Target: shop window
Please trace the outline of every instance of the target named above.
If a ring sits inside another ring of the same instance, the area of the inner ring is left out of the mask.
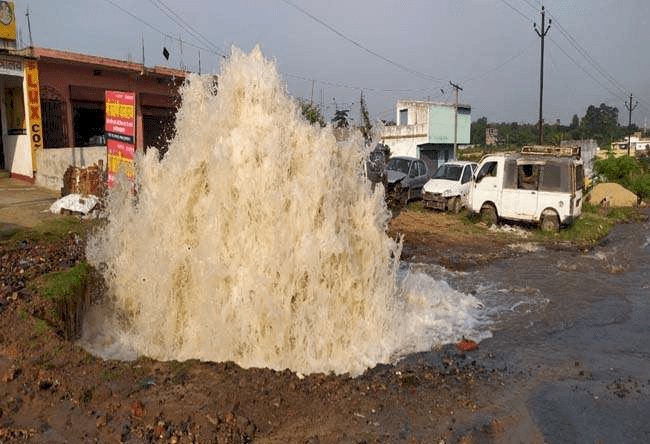
[[[73,103],[74,140],[75,146],[80,147],[105,145],[105,137],[104,133],[105,121],[105,112],[104,103],[84,102]]]
[[[41,102],[44,143],[44,148],[59,148],[64,147],[68,144],[67,135],[66,115],[65,108],[65,103],[59,100],[43,99]]]
[[[175,121],[174,110],[170,108],[142,107],[143,119],[143,137],[145,150],[152,147],[158,149],[161,158],[167,150],[169,141],[173,138],[175,131]]]

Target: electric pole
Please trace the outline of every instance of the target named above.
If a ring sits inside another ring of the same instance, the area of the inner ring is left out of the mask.
[[[627,102],[626,101],[625,105],[629,112],[628,129],[628,142],[627,153],[628,157],[630,156],[631,140],[631,133],[632,115],[632,111],[635,110],[638,105],[638,101],[636,101],[633,105],[633,96],[634,95],[630,94],[629,103]]]
[[[541,41],[541,52],[540,75],[540,86],[539,109],[539,144],[543,146],[543,93],[544,71],[544,48],[545,38],[551,26],[552,21],[550,18],[549,21],[548,26],[546,26],[545,9],[542,5],[541,12],[541,27],[539,30],[536,23],[534,23],[534,29]]]
[[[455,101],[454,132],[454,160],[458,159],[457,154],[457,135],[458,115],[459,95],[459,91],[464,90],[460,86],[450,81],[450,85],[454,88],[455,92]]]

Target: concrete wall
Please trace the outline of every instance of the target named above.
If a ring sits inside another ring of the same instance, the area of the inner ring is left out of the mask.
[[[387,145],[391,151],[391,156],[408,156],[417,157],[418,153],[418,145],[428,142],[428,136],[427,132],[428,126],[426,122],[417,125],[397,126],[387,126],[383,128],[381,136],[381,142]]]
[[[407,121],[408,119],[407,125],[414,125],[426,123],[428,120],[429,106],[428,102],[401,100],[397,102],[396,109],[396,121],[397,125],[403,125],[407,122],[401,122],[400,117],[400,111],[406,109],[408,114]]]
[[[105,145],[96,147],[44,149],[37,151],[36,155],[37,169],[35,180],[36,185],[53,190],[59,191],[63,185],[63,175],[69,166],[85,167],[97,163],[102,159],[105,169],[107,164],[107,153]]]
[[[583,161],[584,169],[584,175],[589,178],[593,173],[594,163],[598,150],[598,146],[596,140],[592,139],[584,139],[582,140],[562,140],[560,144],[562,146],[579,146],[581,149],[581,157]]]
[[[429,112],[429,143],[448,144],[454,142],[454,129],[455,109],[453,105],[443,104],[431,104]],[[457,142],[460,144],[470,144],[471,113],[469,109],[459,107],[458,115]]]

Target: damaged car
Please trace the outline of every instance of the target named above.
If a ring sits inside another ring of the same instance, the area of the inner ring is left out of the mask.
[[[451,161],[440,166],[436,172],[428,182],[424,185],[423,200],[423,206],[427,208],[458,213],[464,208],[468,206],[468,201],[467,197],[469,193],[472,180],[477,167],[477,163],[462,161]]]
[[[410,200],[422,197],[422,189],[424,185],[429,179],[429,171],[426,164],[423,161],[416,158],[404,156],[398,156],[390,159],[387,165],[387,180],[386,195],[389,205],[396,205],[405,206]]]

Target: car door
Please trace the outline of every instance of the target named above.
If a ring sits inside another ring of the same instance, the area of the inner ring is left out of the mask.
[[[540,165],[531,163],[517,162],[517,187],[515,212],[518,218],[525,220],[535,220],[535,216],[537,211],[538,201],[538,192],[540,173]]]
[[[469,192],[470,187],[472,183],[473,171],[470,165],[466,165],[461,176],[460,196],[462,201],[463,205],[467,205],[467,196]]]

